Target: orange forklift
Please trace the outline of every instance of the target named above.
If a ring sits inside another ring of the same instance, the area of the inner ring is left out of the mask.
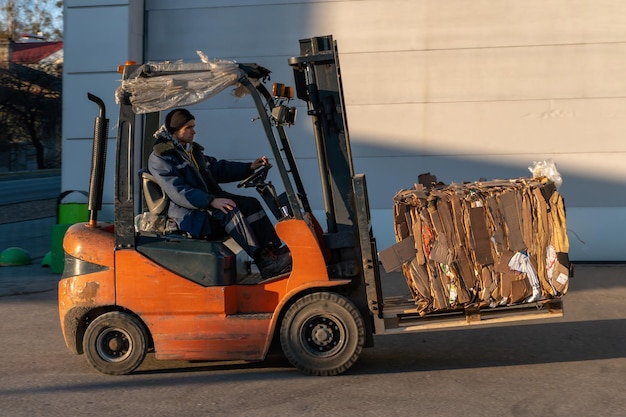
[[[313,124],[326,217],[325,231],[314,216],[284,127],[294,123],[296,108],[288,106],[294,90],[278,83],[270,91],[264,86],[270,71],[255,64],[177,63],[156,63],[123,66],[123,82],[116,95],[120,107],[115,155],[114,222],[99,222],[96,215],[101,208],[108,122],[104,104],[98,97],[88,95],[101,109],[96,119],[89,199],[90,222],[74,224],[64,237],[65,267],[59,286],[59,309],[61,326],[67,347],[76,354],[85,354],[87,360],[96,370],[108,374],[129,374],[139,366],[148,352],[153,352],[156,359],[217,361],[234,360],[263,361],[274,342],[279,343],[287,359],[302,372],[313,375],[337,375],[352,367],[363,348],[373,346],[374,334],[397,333],[443,326],[421,316],[410,298],[383,299],[375,238],[372,233],[365,175],[354,174],[336,43],[331,36],[300,40],[300,56],[289,59],[295,78],[296,96],[305,102]],[[232,85],[253,99],[284,190],[279,196],[267,177],[271,164],[260,169],[237,186],[256,188],[276,219],[276,231],[293,256],[292,272],[262,281],[248,257],[227,235],[198,240],[175,231],[164,216],[169,199],[144,169],[163,110],[203,100]],[[539,302],[527,307],[545,314],[533,314],[533,318],[561,316],[559,303],[548,299],[549,308],[539,310]],[[466,323],[462,310],[458,319],[446,315],[446,327]]]

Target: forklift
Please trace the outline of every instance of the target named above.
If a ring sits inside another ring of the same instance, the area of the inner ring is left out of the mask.
[[[376,242],[372,231],[365,175],[354,173],[336,41],[330,35],[300,40],[300,55],[289,59],[294,74],[296,97],[304,102],[313,126],[326,219],[325,231],[313,214],[285,128],[295,122],[296,107],[289,107],[295,91],[283,84],[274,84],[270,91],[265,86],[270,71],[258,65],[233,63],[218,69],[214,63],[128,63],[122,67],[123,81],[116,94],[120,109],[115,154],[114,221],[98,222],[97,215],[101,209],[108,120],[102,99],[88,95],[101,111],[96,119],[89,199],[90,221],[71,226],[64,237],[65,265],[59,288],[59,310],[61,326],[66,345],[74,354],[84,354],[89,364],[102,373],[119,375],[133,373],[151,351],[157,360],[219,361],[262,361],[276,342],[290,363],[305,374],[326,376],[344,373],[356,362],[363,348],[374,346],[374,335],[463,326],[469,322],[463,311],[432,317],[422,317],[410,297],[383,297]],[[276,219],[276,232],[292,254],[293,266],[289,273],[262,281],[247,255],[226,235],[194,239],[169,227],[164,214],[169,200],[145,168],[153,144],[152,133],[158,129],[162,111],[203,99],[233,85],[253,100],[272,154],[272,165],[264,166],[237,185],[257,190]],[[562,316],[560,300],[543,300],[518,310],[506,309],[496,313],[507,321]],[[266,176],[275,165],[284,190],[279,194]],[[172,85],[177,86],[175,97],[161,98],[167,94],[150,94]],[[194,94],[176,94],[186,88]],[[492,323],[484,316],[480,323]],[[219,87],[206,86],[215,81]]]

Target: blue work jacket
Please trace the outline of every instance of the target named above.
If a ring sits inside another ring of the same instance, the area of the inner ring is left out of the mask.
[[[249,163],[221,160],[203,154],[204,148],[195,142],[191,142],[191,154],[194,160],[186,153],[184,148],[170,135],[166,132],[161,131],[156,134],[157,139],[148,160],[148,168],[151,173],[170,199],[168,211],[168,216],[176,222],[180,230],[190,233],[194,237],[200,236],[207,217],[212,209],[209,205],[213,199],[220,196],[224,191],[219,184],[243,180],[253,172]],[[193,160],[199,165],[197,169]]]

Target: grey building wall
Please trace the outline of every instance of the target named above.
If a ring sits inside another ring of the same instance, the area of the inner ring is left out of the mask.
[[[66,1],[63,188],[84,188],[88,182],[90,146],[95,110],[85,99],[88,90],[106,98],[113,127],[116,117],[112,95],[119,77],[114,68],[126,60],[197,60],[198,49],[211,57],[258,63],[272,69],[272,81],[291,83],[292,75],[286,59],[299,53],[298,39],[332,33],[339,45],[348,117],[356,169],[367,174],[374,229],[381,249],[393,243],[392,197],[399,189],[411,187],[420,173],[431,172],[446,182],[527,176],[532,162],[552,158],[562,174],[572,258],[576,260],[626,260],[623,217],[626,213],[624,114],[626,107],[626,27],[622,21],[626,4],[616,0],[526,0],[497,0],[481,2],[424,0],[246,1],[78,0]],[[250,121],[255,113],[251,103],[224,94],[194,107],[199,131],[197,139],[219,158],[250,160],[266,152],[260,125]],[[316,160],[310,123],[302,111],[295,126],[288,130],[315,209],[322,210]],[[112,201],[112,179],[109,175],[104,201]]]

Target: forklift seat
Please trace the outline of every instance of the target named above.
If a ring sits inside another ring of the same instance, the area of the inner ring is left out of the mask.
[[[141,215],[143,222],[139,229],[145,232],[169,233],[173,233],[191,236],[186,233],[179,230],[175,222],[167,217],[167,210],[170,201],[169,198],[161,187],[156,181],[153,175],[146,170],[140,170],[143,196],[148,212]],[[223,240],[229,237],[228,233],[225,230],[217,221],[210,220],[212,234],[201,239],[216,240]]]
[[[140,213],[135,219],[135,227],[138,232],[143,232],[151,234],[163,234],[178,233],[178,228],[175,222],[167,217],[167,209],[169,205],[169,199],[161,187],[147,170],[141,170],[140,173],[143,200],[148,211]]]
[[[169,204],[169,199],[161,187],[156,181],[153,175],[148,172],[149,171],[141,170],[142,187],[144,199],[149,212],[155,215],[159,215],[166,214],[166,211]]]

